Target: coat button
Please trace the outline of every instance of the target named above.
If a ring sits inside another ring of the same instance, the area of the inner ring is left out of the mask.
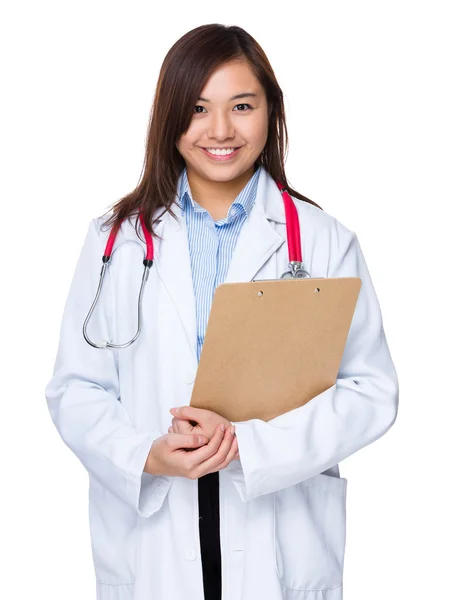
[[[186,383],[190,384],[194,383],[195,379],[195,375],[193,371],[188,371],[185,376],[185,379]]]
[[[196,552],[191,548],[186,548],[184,554],[186,560],[190,561],[195,560],[196,556]]]

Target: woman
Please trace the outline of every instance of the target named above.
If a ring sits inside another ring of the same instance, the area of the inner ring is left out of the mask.
[[[90,526],[98,600],[220,600],[241,600],[341,600],[344,555],[346,479],[339,476],[339,462],[383,435],[395,421],[398,404],[398,382],[383,329],[380,308],[356,235],[313,202],[289,187],[284,169],[287,136],[282,92],[262,48],[242,28],[211,24],[190,31],[172,46],[162,65],[149,126],[143,175],[137,189],[116,203],[108,219],[94,218],[90,223],[65,306],[54,373],[45,390],[50,413],[60,435],[88,470]],[[256,419],[232,424],[217,413],[188,407],[215,286],[225,282],[280,278],[288,262],[283,200],[275,181],[281,181],[292,197],[300,217],[304,264],[313,277],[361,277],[362,284],[336,384],[301,407],[267,422]],[[143,294],[142,334],[130,347],[120,350],[96,349],[85,342],[81,328],[98,288],[100,262],[111,226],[120,226],[105,282],[88,329],[91,340],[128,341],[137,328],[136,301],[142,274],[145,245],[138,217],[140,209],[155,241],[155,261]]]

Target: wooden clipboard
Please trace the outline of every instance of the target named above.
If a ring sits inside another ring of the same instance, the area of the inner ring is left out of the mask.
[[[231,421],[241,422],[256,418],[266,421],[301,406],[336,383],[337,376],[362,282],[359,277],[315,278],[253,281],[220,284],[215,291],[190,402],[190,406],[211,410]]]

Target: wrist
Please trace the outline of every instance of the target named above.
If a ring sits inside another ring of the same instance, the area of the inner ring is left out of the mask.
[[[152,450],[152,447],[151,447],[147,457],[146,462],[144,468],[144,472],[149,473],[147,474],[155,475],[155,462]]]

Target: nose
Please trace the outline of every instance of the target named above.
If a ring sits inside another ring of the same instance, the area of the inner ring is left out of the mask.
[[[220,141],[230,138],[234,138],[235,133],[232,121],[229,115],[223,111],[213,111],[211,117],[207,133],[209,138],[216,139]]]

